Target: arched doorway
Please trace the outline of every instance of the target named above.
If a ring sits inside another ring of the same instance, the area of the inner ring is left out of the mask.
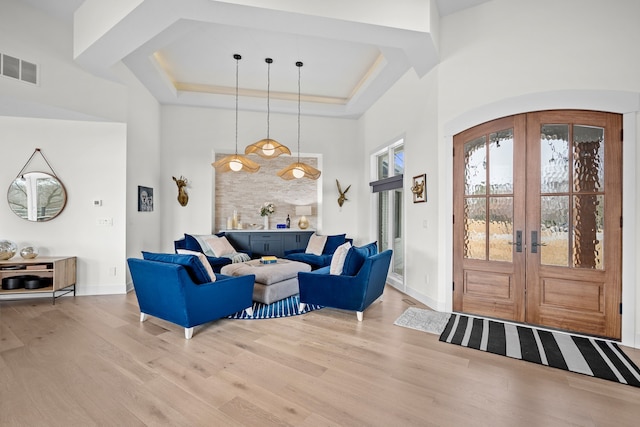
[[[622,118],[619,114],[574,110],[555,110],[509,116],[471,128],[454,136],[453,310],[559,328],[617,339],[621,338],[621,241],[622,147],[621,138]]]

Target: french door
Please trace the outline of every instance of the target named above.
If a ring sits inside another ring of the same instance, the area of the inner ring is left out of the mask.
[[[621,292],[622,166],[621,115],[601,112],[562,110],[522,114],[491,121],[454,136],[454,273],[453,309],[457,311],[505,319],[619,339],[621,335]]]

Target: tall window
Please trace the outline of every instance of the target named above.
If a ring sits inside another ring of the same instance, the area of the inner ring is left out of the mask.
[[[374,208],[377,239],[380,252],[387,249],[393,249],[392,266],[390,280],[394,285],[402,286],[403,282],[404,262],[403,221],[403,189],[404,155],[403,140],[400,140],[373,154],[374,169],[372,186],[376,208]]]

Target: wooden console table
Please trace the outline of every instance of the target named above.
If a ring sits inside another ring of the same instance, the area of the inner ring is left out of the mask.
[[[10,290],[0,289],[0,299],[9,294],[16,299],[28,294],[49,293],[52,295],[52,301],[55,305],[55,299],[71,292],[76,296],[76,267],[77,261],[76,257],[38,257],[31,259],[23,259],[14,257],[14,259],[0,261],[0,280],[9,277],[25,275],[30,275],[37,276],[41,278],[51,278],[52,282],[51,285],[36,289],[25,289],[23,288]]]

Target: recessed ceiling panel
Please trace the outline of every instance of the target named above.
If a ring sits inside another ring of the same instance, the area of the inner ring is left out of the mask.
[[[301,70],[302,90],[305,94],[341,98],[348,98],[376,61],[381,52],[376,46],[297,35],[274,31],[255,30],[224,25],[212,24],[195,26],[193,31],[186,34],[156,52],[156,56],[161,58],[162,66],[172,81],[186,84],[235,87],[235,61],[232,54],[243,55],[239,65],[239,77],[241,89],[265,91],[267,82],[267,65],[264,58],[273,58],[270,72],[271,92],[297,93],[298,70],[294,63],[301,60],[304,64]]]

